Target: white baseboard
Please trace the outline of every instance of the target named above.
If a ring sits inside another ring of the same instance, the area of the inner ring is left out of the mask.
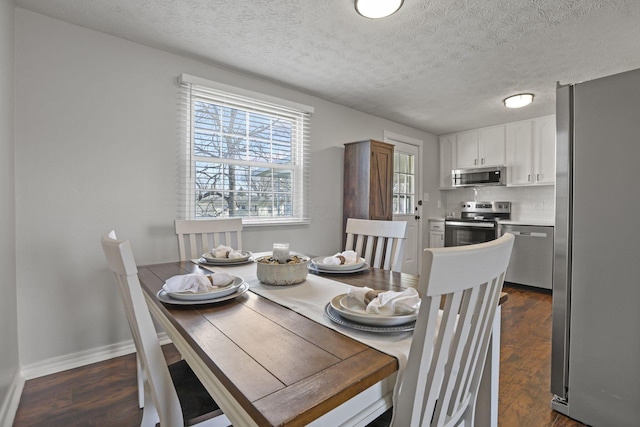
[[[22,377],[26,380],[32,379],[95,363],[130,354],[135,352],[135,347],[132,339],[124,342],[57,357],[21,367]],[[161,345],[169,344],[171,341],[164,331],[157,335]]]
[[[20,371],[18,370],[15,375],[3,402],[0,408],[0,426],[6,427],[10,427],[12,426],[19,403],[22,392],[24,386],[25,380]]]

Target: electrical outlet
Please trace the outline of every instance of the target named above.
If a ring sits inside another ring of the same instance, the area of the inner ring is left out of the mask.
[[[442,204],[440,200],[438,200],[437,203],[437,207],[438,209],[442,208]]]

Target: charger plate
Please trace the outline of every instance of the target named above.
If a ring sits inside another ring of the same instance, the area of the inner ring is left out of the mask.
[[[249,288],[248,283],[242,281],[242,284],[238,287],[234,293],[220,297],[213,298],[209,299],[197,300],[186,300],[176,299],[169,296],[165,291],[161,289],[156,295],[159,300],[164,303],[176,305],[192,305],[205,304],[216,303],[226,301],[237,297],[245,293]]]
[[[225,265],[242,264],[254,261],[252,260],[253,255],[252,252],[243,250],[239,252],[241,252],[243,256],[239,258],[218,258],[214,257],[212,253],[206,253],[201,255],[199,262],[208,265]]]
[[[328,318],[335,323],[355,330],[377,333],[400,333],[413,331],[415,327],[415,321],[397,326],[380,326],[366,325],[354,322],[351,321],[343,317],[332,307],[331,303],[327,303],[325,307],[325,313]]]
[[[357,262],[349,264],[337,265],[330,264],[324,263],[324,258],[329,258],[332,256],[318,256],[320,257],[315,257],[310,261],[314,264],[321,270],[335,270],[339,271],[356,270],[362,267],[366,263],[365,258],[359,257]]]
[[[370,268],[369,264],[365,262],[364,264],[359,267],[355,269],[331,270],[325,269],[312,262],[308,264],[308,269],[312,272],[324,274],[348,274],[359,273],[367,270]]]
[[[210,300],[210,299],[223,297],[231,294],[235,292],[240,285],[244,282],[243,278],[229,275],[232,281],[227,285],[208,292],[200,292],[196,293],[192,292],[169,292],[165,290],[165,292],[170,298],[190,301],[205,300]]]
[[[331,307],[342,317],[354,323],[363,324],[373,326],[394,326],[404,324],[415,321],[418,315],[417,310],[415,313],[403,315],[383,315],[367,313],[365,310],[357,311],[353,305],[347,301],[351,298],[346,294],[340,294],[332,299],[330,303]]]

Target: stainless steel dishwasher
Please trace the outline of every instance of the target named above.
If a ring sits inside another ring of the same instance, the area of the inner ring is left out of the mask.
[[[506,274],[505,281],[513,283],[548,289],[552,289],[553,249],[554,228],[550,226],[538,226],[503,224],[501,228],[501,234],[510,233],[516,236],[509,265]]]

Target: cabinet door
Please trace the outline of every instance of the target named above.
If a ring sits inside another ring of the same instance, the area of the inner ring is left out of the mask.
[[[444,247],[444,233],[442,232],[430,232],[429,235],[430,236],[429,243],[431,248],[439,248]]]
[[[478,135],[478,141],[479,163],[480,166],[501,166],[505,165],[505,126],[503,125],[493,127],[480,129]]]
[[[507,180],[507,185],[528,185],[532,183],[532,146],[533,142],[532,121],[524,121],[506,124],[507,165],[508,163]]]
[[[533,171],[535,174],[535,182],[538,184],[555,184],[555,159],[556,155],[555,146],[556,133],[555,122],[555,115],[534,120],[534,164]]]
[[[435,248],[440,247],[444,247],[444,231],[445,225],[444,221],[438,220],[430,220],[429,223],[429,247]]]
[[[392,220],[393,211],[392,202],[393,168],[394,153],[393,146],[388,144],[379,143],[372,141],[371,146],[370,191],[369,219],[378,220]]]
[[[452,188],[452,176],[451,172],[454,167],[453,157],[455,144],[455,135],[447,135],[440,137],[439,146],[439,188],[444,189]]]
[[[456,150],[457,168],[470,168],[479,167],[478,148],[478,138],[479,134],[478,131],[470,131],[456,134]]]

